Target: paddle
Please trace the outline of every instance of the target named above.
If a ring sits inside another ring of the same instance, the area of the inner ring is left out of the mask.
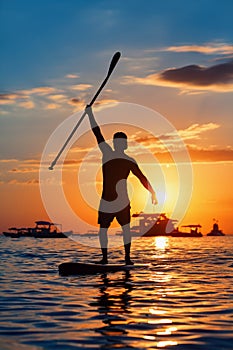
[[[87,105],[92,106],[97,98],[109,79],[112,73],[120,58],[121,54],[120,52],[116,52],[112,58],[107,75],[106,77],[99,88],[89,104]],[[68,143],[69,142],[81,123],[84,118],[86,114],[86,112],[85,110],[78,122],[75,126],[67,139],[64,144],[61,148],[57,155],[51,164],[49,168],[49,170],[53,170],[53,169],[61,155]]]

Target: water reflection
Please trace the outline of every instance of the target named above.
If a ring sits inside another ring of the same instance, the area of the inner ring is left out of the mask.
[[[95,331],[101,333],[104,338],[104,344],[100,347],[103,349],[111,349],[121,347],[124,343],[124,339],[128,332],[124,325],[128,324],[128,317],[125,315],[130,314],[129,308],[132,297],[131,292],[132,294],[133,286],[131,279],[131,276],[129,271],[125,271],[119,278],[115,279],[112,274],[103,274],[101,277],[102,283],[99,289],[99,295],[96,299],[96,303],[97,309],[102,319],[104,326],[97,329]],[[131,348],[135,348],[132,345]]]
[[[156,249],[161,250],[166,250],[164,249],[168,248],[169,244],[169,239],[168,237],[158,236],[159,237],[155,237],[154,244]]]
[[[77,248],[74,242],[58,242],[26,240],[14,242],[5,239],[0,242],[2,253],[0,314],[0,331],[4,338],[0,340],[1,346],[9,340],[9,347],[17,349],[27,344],[34,349],[54,350],[58,349],[81,349],[103,350],[129,349],[136,350],[172,349],[197,350],[216,349],[232,350],[233,285],[232,272],[232,237],[225,237],[223,241],[212,240],[208,237],[203,237],[202,242],[198,240],[178,240],[170,238],[156,237],[133,242],[133,254],[141,262],[151,263],[151,268],[130,270],[130,273],[118,272],[105,275],[80,276],[65,278],[57,275],[56,269],[61,260],[69,260],[72,255],[77,254]],[[90,259],[90,251],[80,247],[78,254],[84,260]],[[121,253],[114,252],[116,259],[121,260]],[[11,344],[11,340],[18,343]]]
[[[162,295],[166,294],[166,287],[157,286],[152,282],[151,287],[149,279],[140,287],[141,291],[138,295],[138,290],[140,282],[133,273],[128,271],[120,274],[102,274],[99,290],[99,294],[95,299],[94,305],[101,319],[102,325],[94,330],[103,336],[101,349],[109,349],[124,348],[138,349],[138,341],[145,348],[158,347],[162,348],[177,345],[177,342],[167,338],[173,337],[173,333],[178,329],[172,325],[173,321],[170,316],[168,310],[160,306],[161,299],[161,289],[163,289]],[[156,275],[159,279],[161,285],[161,275]],[[150,290],[153,284],[155,290]],[[164,280],[168,279],[164,275]]]

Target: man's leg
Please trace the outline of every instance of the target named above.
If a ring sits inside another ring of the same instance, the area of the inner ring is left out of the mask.
[[[108,239],[107,234],[108,228],[104,228],[100,227],[99,234],[99,240],[101,248],[102,254],[103,257],[101,261],[97,263],[103,264],[107,264],[108,262],[107,253],[108,243]]]
[[[124,243],[125,255],[125,261],[126,265],[131,265],[135,264],[131,261],[130,256],[131,241],[130,224],[127,224],[122,226],[123,236]]]

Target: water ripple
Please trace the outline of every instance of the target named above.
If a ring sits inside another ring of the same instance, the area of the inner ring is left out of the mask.
[[[79,259],[84,262],[90,255],[93,260],[98,258],[98,252],[93,248],[87,248],[69,240],[36,240],[30,239],[12,240],[1,237],[1,255],[2,261],[0,275],[1,296],[0,303],[0,334],[1,350],[17,349],[21,350],[82,349],[131,349],[139,350],[164,348],[164,349],[193,350],[205,349],[228,350],[232,349],[233,326],[233,300],[232,253],[233,237],[225,237],[219,241],[204,237],[199,240],[164,239],[163,244],[155,238],[147,238],[142,241],[134,241],[132,254],[137,261],[151,264],[148,269],[95,275],[91,276],[62,277],[58,275],[57,266],[62,261]],[[111,251],[110,259],[122,260],[122,252]]]

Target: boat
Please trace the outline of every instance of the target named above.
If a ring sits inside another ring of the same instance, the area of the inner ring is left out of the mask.
[[[188,225],[182,225],[181,228],[182,226],[185,230],[184,231],[180,231],[179,228],[177,228],[173,231],[171,232],[171,236],[174,237],[201,237],[203,236],[201,232],[199,232],[199,228],[203,227],[199,224],[190,224]]]
[[[10,231],[3,232],[3,235],[7,237],[15,238],[26,237],[31,237],[31,233],[29,228],[20,228],[12,227],[8,229]]]
[[[57,224],[46,221],[36,221],[35,224],[36,224],[34,228],[14,228],[16,227],[9,228],[9,232],[3,232],[3,233],[6,237],[17,238],[25,237],[44,238],[66,238],[73,233],[72,231],[62,232],[62,226],[61,224]]]
[[[216,221],[213,225],[213,226],[212,230],[208,233],[207,232],[207,236],[225,236],[225,234],[221,231],[223,230],[220,230],[217,222]]]
[[[66,238],[73,233],[71,232],[73,231],[62,232],[62,226],[61,224],[53,223],[46,221],[36,221],[36,227],[32,229],[32,233],[33,237],[38,238]]]
[[[132,215],[132,217],[137,219],[137,225],[132,226],[130,232],[131,230],[131,235],[134,237],[143,237],[166,236],[170,236],[173,231],[175,230],[175,226],[174,226],[177,221],[178,220],[169,219],[165,213],[147,213],[139,212],[141,213],[136,213]],[[120,231],[115,234],[118,235],[122,235],[122,231]]]

